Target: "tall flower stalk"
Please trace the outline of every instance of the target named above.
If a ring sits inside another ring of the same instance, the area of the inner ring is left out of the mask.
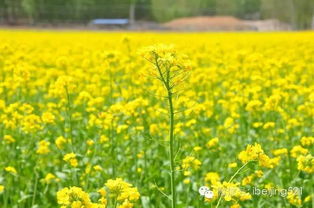
[[[170,173],[171,205],[172,208],[176,208],[177,202],[176,186],[175,157],[175,137],[174,133],[175,119],[174,101],[173,103],[174,94],[176,93],[175,88],[185,80],[187,73],[190,68],[189,64],[184,56],[177,53],[175,49],[172,45],[154,45],[156,46],[151,46],[144,49],[142,54],[144,58],[148,61],[153,64],[154,68],[149,74],[160,81],[164,87],[166,91],[166,98],[168,102],[169,126],[169,143],[168,147],[169,151]]]
[[[175,208],[176,206],[176,198],[175,179],[175,173],[174,154],[174,114],[172,98],[172,93],[171,89],[167,89],[168,94],[169,110],[169,118],[170,116],[169,123],[169,138],[170,146],[169,144],[170,160],[171,178],[171,184],[172,202],[172,208]]]

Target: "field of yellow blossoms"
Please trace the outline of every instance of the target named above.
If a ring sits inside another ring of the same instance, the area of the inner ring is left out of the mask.
[[[229,207],[233,208],[292,207],[314,208],[314,32],[290,33],[129,33],[22,31],[8,31],[2,30],[0,37],[0,208],[196,208]],[[201,186],[206,190],[202,194]]]

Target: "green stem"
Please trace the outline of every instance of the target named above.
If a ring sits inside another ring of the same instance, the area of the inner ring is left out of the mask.
[[[171,206],[172,208],[176,208],[176,194],[175,179],[174,148],[174,116],[173,99],[172,101],[173,96],[172,87],[174,87],[170,85],[171,81],[171,77],[170,68],[167,68],[166,73],[166,74],[163,73],[159,64],[158,59],[158,55],[156,55],[155,58],[155,65],[158,71],[160,78],[160,79],[164,85],[167,91],[168,97],[167,95],[169,107],[169,141],[170,163],[171,179],[170,177],[171,183]]]
[[[34,206],[37,192],[38,178],[37,172],[35,169],[35,183],[33,192],[32,203],[32,208]]]
[[[67,85],[66,87],[65,85],[65,89],[67,98],[67,109],[66,111],[68,119],[69,125],[69,129],[70,127],[69,133],[71,144],[72,153],[73,152],[75,152],[74,143],[73,133],[72,118],[72,109],[70,96]],[[74,179],[77,184],[79,183],[79,180],[77,175],[77,171],[75,169],[74,174]],[[71,172],[73,177],[73,167],[71,167]]]
[[[311,198],[312,207],[314,207],[314,174],[312,177],[312,185]]]
[[[109,137],[111,145],[111,152],[110,152],[112,160],[111,165],[112,163],[112,178],[115,178],[116,176],[116,165],[115,161],[116,157],[116,153],[115,146],[116,146],[114,137],[113,133],[114,133],[113,121],[111,121],[111,123],[109,131]]]
[[[71,105],[70,94],[69,94],[67,86],[65,86],[65,88],[67,99],[67,113],[69,125],[70,130],[69,134],[71,142],[71,146],[72,150],[72,152],[74,148],[72,147],[74,146],[73,135],[72,136],[73,132],[72,120]]]
[[[118,207],[117,206],[117,200],[114,200],[114,208]]]
[[[171,186],[172,204],[172,208],[175,208],[176,206],[176,198],[175,179],[175,173],[174,154],[174,112],[172,98],[172,93],[168,87],[168,95],[169,109],[170,121],[169,125],[170,129],[169,133],[170,143],[169,147],[170,155],[170,161],[171,179]]]

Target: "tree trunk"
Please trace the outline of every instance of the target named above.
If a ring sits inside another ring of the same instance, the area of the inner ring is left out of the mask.
[[[290,0],[291,10],[291,21],[292,29],[294,30],[298,29],[298,25],[296,20],[297,18],[296,19],[297,15],[297,12],[294,0]]]
[[[133,26],[135,22],[135,1],[131,1],[129,9],[129,22],[131,26]]]
[[[5,2],[6,6],[7,20],[6,20],[9,25],[14,24],[15,21],[13,20],[15,19],[14,16],[14,10],[13,6],[14,8],[13,0],[12,1],[10,0],[6,0]]]

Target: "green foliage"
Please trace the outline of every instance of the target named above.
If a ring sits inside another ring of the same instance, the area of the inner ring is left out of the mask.
[[[262,0],[262,6],[261,10],[263,18],[267,18],[278,19],[285,22],[292,24],[295,30],[296,29],[304,29],[309,28],[311,27],[312,19],[314,15],[314,1],[302,0]]]
[[[304,0],[292,0],[294,4],[295,17],[295,21],[294,21],[296,29],[306,29],[311,27],[312,19],[314,16],[314,1]]]
[[[30,23],[43,23],[47,22],[52,23],[58,22],[67,23],[86,23],[92,19],[99,18],[129,18],[131,10],[135,13],[136,19],[154,20],[160,22],[168,21],[177,18],[191,16],[214,15],[220,16],[225,15],[235,16],[244,19],[276,19],[290,24],[296,29],[306,29],[311,28],[312,21],[314,14],[314,1],[310,0],[192,0],[98,0],[6,0],[0,0],[0,23],[16,23],[28,19]]]
[[[31,23],[33,20],[33,18],[36,12],[36,5],[35,0],[22,0],[21,5],[27,14],[30,20]]]
[[[188,0],[177,0],[169,2],[168,0],[152,0],[152,11],[153,15],[156,20],[161,22],[168,21],[175,18],[180,17],[192,16],[197,15],[200,13],[202,6],[201,8],[203,1],[201,0],[196,0],[192,1]]]
[[[234,15],[236,11],[237,5],[236,6],[236,1],[232,0],[218,0],[217,3],[217,13],[221,15]]]

